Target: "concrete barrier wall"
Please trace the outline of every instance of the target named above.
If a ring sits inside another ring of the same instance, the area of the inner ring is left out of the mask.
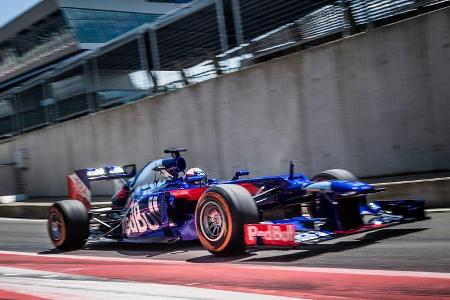
[[[344,168],[353,171],[359,177],[450,169],[450,100],[450,8],[439,11],[264,63],[244,70],[180,90],[19,136],[16,140],[0,144],[0,156],[11,156],[6,149],[29,149],[29,168],[26,172],[27,192],[31,195],[64,195],[66,191],[65,175],[77,168],[115,163],[137,162],[141,167],[146,161],[159,157],[165,147],[176,145],[190,147],[187,157],[189,165],[202,167],[213,177],[230,178],[236,168],[249,168],[253,176],[287,172],[289,159],[298,159],[298,169],[309,175],[318,171],[331,168]]]
[[[0,196],[11,195],[12,195],[16,194],[17,190],[16,189],[16,171],[13,165],[0,165]]]
[[[386,188],[385,192],[373,194],[368,196],[368,200],[391,200],[396,199],[400,200],[405,199],[412,199],[425,200],[425,208],[450,208],[450,177],[442,177],[440,178],[434,178],[418,180],[401,181],[393,182],[386,182],[374,185],[382,186]]]

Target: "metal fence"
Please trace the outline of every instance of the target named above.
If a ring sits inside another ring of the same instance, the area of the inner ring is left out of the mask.
[[[101,110],[113,106],[141,99],[146,96],[180,88],[241,69],[246,66],[278,56],[340,38],[448,5],[450,1],[426,0],[399,0],[395,1],[375,0],[323,0],[319,1],[305,0],[198,0],[169,16],[150,25],[144,25],[111,41],[96,50],[81,53],[55,65],[52,70],[0,95],[0,136],[6,137]]]
[[[15,97],[16,105],[17,109],[18,123],[19,128],[23,131],[27,131],[42,127],[49,124],[48,119],[47,121],[46,107],[41,105],[41,101],[45,98],[43,86],[40,81],[36,81],[32,85],[23,87],[16,92]]]
[[[49,100],[48,107],[54,106],[54,110],[52,112],[52,119],[59,121],[64,120],[91,112],[94,110],[90,105],[89,101],[87,85],[88,80],[87,76],[89,76],[88,71],[85,71],[84,65],[78,65],[71,68],[60,72],[52,77],[49,84],[52,95],[52,99]]]
[[[153,87],[153,83],[149,74],[149,69],[147,64],[145,43],[143,36],[137,35],[125,43],[114,45],[97,53],[96,58],[92,60],[94,90],[97,107],[103,108],[132,101],[144,97],[147,91]]]

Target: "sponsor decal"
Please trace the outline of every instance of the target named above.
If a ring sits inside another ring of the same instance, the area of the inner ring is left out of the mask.
[[[102,176],[106,175],[106,172],[104,168],[99,168],[95,169],[88,169],[86,174],[87,174],[88,177],[95,177]]]
[[[86,172],[86,175],[89,180],[100,180],[118,178],[128,178],[132,177],[135,171],[134,168],[129,174],[125,171],[123,167],[119,166],[105,166],[107,167],[97,168],[91,168],[79,170],[80,171]],[[127,165],[127,167],[133,167],[133,165]]]
[[[81,180],[77,174],[67,175],[68,182],[69,194],[69,198],[72,199],[81,201],[88,209],[90,207],[91,193],[90,189],[86,186],[84,182]]]
[[[308,232],[302,232],[295,235],[295,241],[300,243],[301,242],[307,242],[312,240],[316,240],[322,238],[324,238],[330,236],[330,234],[328,233],[323,232],[319,231],[312,231]]]
[[[155,231],[161,229],[162,223],[160,211],[158,204],[158,196],[153,196],[148,199],[147,205],[147,209],[140,209],[139,203],[134,203],[130,210],[129,214],[124,220],[123,232],[127,237],[131,237],[139,235],[148,231]],[[169,226],[175,226],[175,225],[169,217]]]
[[[295,236],[296,232],[295,229],[295,225],[291,224],[249,224],[245,225],[244,224],[245,240],[246,245],[256,245],[263,244],[261,245],[284,246],[295,246]]]
[[[125,174],[125,172],[122,167],[118,166],[112,166],[109,170],[109,174],[115,175],[120,174]]]

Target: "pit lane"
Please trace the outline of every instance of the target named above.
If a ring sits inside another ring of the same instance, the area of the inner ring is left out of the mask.
[[[267,250],[251,252],[242,256],[226,258],[218,258],[211,255],[197,242],[180,242],[172,244],[138,244],[120,243],[107,240],[90,242],[83,249],[64,253],[72,255],[85,256],[149,259],[187,262],[195,264],[228,262],[226,263],[269,265],[312,267],[412,271],[441,272],[450,272],[450,257],[448,253],[450,246],[450,237],[448,233],[450,226],[450,210],[427,212],[430,219],[340,238],[314,245],[306,245],[294,250]],[[0,251],[14,251],[36,253],[43,255],[61,253],[54,249],[47,236],[45,220],[0,219]]]

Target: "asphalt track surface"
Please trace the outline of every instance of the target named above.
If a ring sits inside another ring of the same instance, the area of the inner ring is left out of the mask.
[[[350,298],[407,299],[441,298],[450,300],[450,211],[428,213],[431,218],[424,221],[406,224],[341,238],[292,250],[268,250],[251,252],[243,256],[228,258],[218,258],[211,255],[196,242],[184,242],[170,245],[162,244],[143,245],[101,241],[90,243],[82,250],[63,253],[54,250],[48,238],[44,221],[0,219],[0,298],[21,299],[18,286],[27,278],[17,270],[27,269],[36,272],[61,272],[75,276],[92,276],[97,279],[71,278],[71,283],[85,280],[93,282],[107,278],[120,281],[124,285],[137,281],[155,284],[170,284],[176,287],[196,286],[196,291],[207,291],[211,289],[217,291],[216,299],[245,298],[241,295],[221,294],[227,292],[238,292],[264,294],[269,297],[278,296],[324,299]],[[18,282],[4,276],[9,270],[15,271]],[[197,299],[203,299],[200,294],[188,294]],[[41,278],[41,286],[51,286],[51,281],[44,284]],[[190,291],[179,290],[178,294],[185,295]],[[2,295],[2,286],[9,287]],[[56,273],[44,276],[62,276]],[[37,274],[26,275],[35,279]],[[175,287],[172,296],[177,297]],[[168,290],[159,286],[160,291]]]

